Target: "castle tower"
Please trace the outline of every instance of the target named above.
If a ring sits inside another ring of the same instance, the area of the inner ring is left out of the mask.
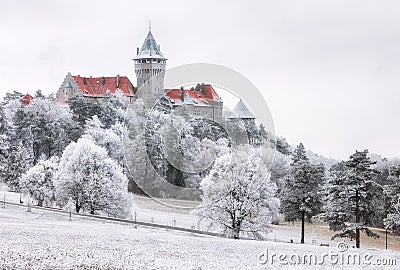
[[[133,59],[135,64],[135,71],[137,79],[137,90],[138,88],[137,97],[142,98],[147,108],[152,104],[153,97],[158,96],[159,94],[164,92],[164,79],[166,64],[166,59],[163,55],[160,50],[160,46],[156,42],[151,32],[151,27],[149,27],[149,31],[140,50],[137,47],[137,56]]]

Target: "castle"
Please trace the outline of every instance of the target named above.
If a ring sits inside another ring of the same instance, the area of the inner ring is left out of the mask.
[[[221,98],[210,84],[200,83],[189,89],[164,89],[164,76],[166,68],[166,59],[161,52],[160,48],[152,34],[150,28],[148,33],[141,48],[137,48],[137,55],[133,58],[136,77],[137,78],[136,87],[131,83],[128,77],[118,75],[114,77],[85,77],[68,73],[61,85],[56,95],[58,102],[62,104],[68,104],[72,96],[79,94],[83,96],[87,102],[102,102],[103,99],[107,92],[114,93],[120,91],[124,96],[127,102],[133,102],[138,98],[142,98],[146,107],[152,106],[152,97],[164,91],[171,107],[185,106],[189,113],[195,116],[207,118],[216,121],[222,121],[222,116],[223,102]]]

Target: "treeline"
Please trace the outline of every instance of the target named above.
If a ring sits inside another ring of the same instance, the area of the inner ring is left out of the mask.
[[[138,193],[143,192],[152,196],[202,200],[207,202],[216,191],[206,183],[225,183],[227,188],[236,185],[236,191],[231,190],[229,197],[222,196],[231,210],[242,203],[243,198],[254,199],[246,215],[236,220],[230,231],[234,237],[239,237],[241,224],[252,224],[262,215],[253,215],[251,211],[266,212],[261,222],[266,222],[271,218],[277,220],[275,213],[278,209],[287,221],[300,220],[302,224],[301,243],[305,238],[305,224],[317,219],[327,222],[335,237],[349,237],[356,240],[356,245],[360,246],[360,235],[363,231],[370,237],[377,237],[368,227],[385,227],[396,233],[400,228],[400,161],[396,159],[387,159],[358,150],[345,161],[327,159],[306,151],[302,143],[293,149],[284,138],[276,137],[251,121],[240,123],[229,121],[219,124],[206,119],[192,118],[184,111],[180,114],[174,113],[165,100],[161,99],[152,109],[147,109],[141,99],[127,106],[121,93],[112,94],[107,93],[101,103],[89,103],[80,95],[74,96],[68,105],[59,105],[52,96],[45,97],[39,90],[28,106],[22,104],[20,93],[8,93],[0,108],[0,143],[1,177],[11,190],[25,192],[39,205],[73,205],[76,211],[97,212],[121,216],[126,215],[130,206],[127,190]],[[255,181],[266,189],[256,197],[244,193]],[[243,157],[232,164],[244,164],[233,168],[228,161],[234,155]],[[194,191],[189,194],[179,192],[179,187],[189,187]],[[177,187],[173,193],[165,194],[166,186]],[[274,153],[274,159],[265,158],[264,152]],[[234,146],[249,145],[248,151],[241,148],[233,150]],[[203,210],[204,218],[212,218],[208,211]],[[246,154],[254,159],[246,165]],[[255,202],[269,202],[264,208]],[[221,203],[210,211],[223,208]],[[220,186],[218,192],[225,192],[225,187]]]
[[[26,203],[32,203],[51,206],[56,204],[63,207],[73,207],[77,212],[84,211],[91,213],[100,212],[114,216],[125,217],[132,207],[127,191],[128,180],[124,172],[122,146],[122,128],[125,106],[122,100],[122,94],[113,95],[107,94],[102,103],[87,103],[82,96],[75,96],[71,101],[71,106],[58,104],[52,96],[45,97],[39,90],[29,105],[22,102],[22,95],[16,92],[7,94],[0,108],[0,123],[1,141],[0,145],[1,173],[2,180],[7,184],[10,190],[24,193],[28,196]]]
[[[363,231],[369,237],[380,237],[371,231],[368,227],[385,227],[394,232],[399,232],[400,226],[400,206],[399,202],[400,196],[400,159],[387,159],[374,155],[370,155],[367,150],[357,151],[350,156],[348,160],[324,164],[311,162],[305,151],[303,144],[299,144],[290,156],[276,158],[272,171],[272,178],[280,188],[278,192],[281,200],[281,211],[287,221],[301,220],[302,224],[301,242],[304,243],[304,223],[319,220],[327,222],[331,230],[335,232],[333,238],[340,237],[346,237],[356,240],[356,247],[360,247],[360,235]]]

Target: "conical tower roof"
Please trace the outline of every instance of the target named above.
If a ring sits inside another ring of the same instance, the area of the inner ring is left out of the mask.
[[[251,119],[255,119],[256,117],[254,115],[248,108],[241,99],[240,99],[230,116],[228,118],[232,119],[232,118]]]
[[[165,58],[161,52],[159,46],[158,46],[156,41],[151,32],[151,30],[149,30],[149,31],[139,52],[139,54],[133,59],[140,59],[147,58],[154,59],[165,59]]]

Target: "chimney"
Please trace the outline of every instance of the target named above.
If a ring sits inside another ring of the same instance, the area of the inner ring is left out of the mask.
[[[182,85],[181,90],[181,96],[183,102],[184,100],[184,88]]]
[[[102,80],[102,84],[104,87],[105,83],[105,77],[103,75]]]
[[[139,47],[137,47],[137,55],[139,55]]]
[[[119,88],[120,76],[121,75],[117,74],[116,79],[116,87]]]
[[[87,83],[86,77],[83,77],[83,82],[85,86]]]
[[[205,85],[203,82],[201,86],[202,92],[206,97],[205,89]]]

